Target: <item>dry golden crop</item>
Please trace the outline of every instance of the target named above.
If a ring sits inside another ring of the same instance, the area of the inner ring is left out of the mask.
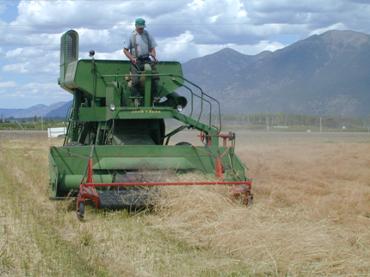
[[[72,201],[53,202],[48,199],[48,175],[47,161],[48,145],[55,142],[49,141],[41,135],[30,136],[26,135],[0,136],[0,275],[109,276],[244,276],[252,275],[293,276],[340,276],[370,276],[370,136],[366,134],[304,134],[256,133],[244,132],[238,136],[237,152],[249,168],[249,174],[254,177],[254,206],[246,208],[230,200],[227,188],[181,187],[161,189],[161,197],[155,211],[129,215],[126,211],[110,212],[87,210],[87,222],[80,223],[76,218]]]

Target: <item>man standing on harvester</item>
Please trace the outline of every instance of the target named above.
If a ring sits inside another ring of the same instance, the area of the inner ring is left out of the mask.
[[[152,63],[152,69],[153,73],[156,73],[155,62],[157,61],[156,56],[156,52],[155,48],[157,45],[153,37],[145,29],[145,20],[141,18],[137,18],[135,21],[135,29],[131,35],[125,43],[123,51],[125,55],[132,63],[131,68],[131,76],[133,92],[136,96],[140,96],[139,87],[139,71],[144,71],[144,67],[145,63]],[[156,77],[154,79],[154,84],[160,78]],[[154,62],[153,64],[151,58],[152,58]],[[154,86],[156,89],[156,84]]]

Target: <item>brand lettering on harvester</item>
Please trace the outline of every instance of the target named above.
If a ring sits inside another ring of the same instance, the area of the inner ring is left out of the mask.
[[[134,113],[161,113],[161,111],[155,110],[135,110],[130,112]]]

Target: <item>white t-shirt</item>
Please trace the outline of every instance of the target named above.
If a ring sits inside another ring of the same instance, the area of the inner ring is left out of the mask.
[[[145,30],[142,34],[137,33],[136,30],[135,30],[126,42],[124,48],[130,50],[131,54],[137,57],[145,56],[149,55],[149,50],[150,52],[149,46],[154,49],[157,45],[157,44],[153,37]],[[136,39],[137,49],[138,53],[135,53],[134,38],[135,35]]]

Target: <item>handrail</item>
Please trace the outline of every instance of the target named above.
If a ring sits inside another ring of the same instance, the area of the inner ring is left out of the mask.
[[[222,125],[221,116],[221,106],[219,101],[215,98],[204,92],[202,88],[193,82],[187,79],[180,75],[168,73],[153,73],[149,74],[141,73],[136,74],[104,74],[100,75],[103,79],[106,77],[121,77],[132,76],[132,75],[153,77],[156,76],[173,77],[172,81],[179,83],[183,87],[187,89],[191,93],[192,101],[192,107],[191,116],[193,112],[193,95],[201,99],[201,105],[200,109],[201,109],[197,122],[200,122],[201,115],[203,114],[203,101],[208,103],[210,105],[209,126],[216,128],[218,132],[221,132]],[[218,117],[218,126],[213,126],[212,123],[212,105],[211,101],[217,103]],[[196,88],[200,92],[200,96],[192,90],[189,86],[185,85],[174,79],[174,78],[178,78]]]
[[[184,85],[182,85],[183,87],[187,89],[190,93],[191,97],[191,110],[188,116],[192,117],[193,112],[194,96],[193,92],[192,91],[188,86]],[[172,81],[176,82],[178,81],[174,80]]]
[[[174,76],[179,78],[189,83],[200,90],[202,95],[204,95],[215,102],[217,102],[216,103],[218,107],[219,125],[219,131],[221,131],[221,126],[222,128],[221,121],[221,106],[219,101],[215,98],[204,92],[203,89],[194,83],[187,79],[182,76],[178,75],[174,75]]]
[[[71,126],[72,121],[71,119],[73,112],[73,107],[75,104],[75,100],[73,100],[73,102],[72,106],[69,107],[65,120],[66,121],[68,121],[68,123],[65,136],[64,138],[63,145],[65,145],[67,144],[69,139],[70,139],[69,134]]]
[[[203,101],[207,102],[209,105],[210,114],[209,121],[209,126],[211,126],[212,122],[212,105],[210,101],[206,99],[205,99],[200,96],[196,94],[187,86],[182,84],[182,86],[188,90],[191,94],[192,100],[194,96],[202,100]],[[197,123],[199,123],[202,115],[203,113],[203,106],[201,101],[201,108],[197,119]],[[193,101],[192,101],[191,112],[189,116],[191,117],[193,110]],[[174,82],[179,82],[175,80],[174,80]]]

